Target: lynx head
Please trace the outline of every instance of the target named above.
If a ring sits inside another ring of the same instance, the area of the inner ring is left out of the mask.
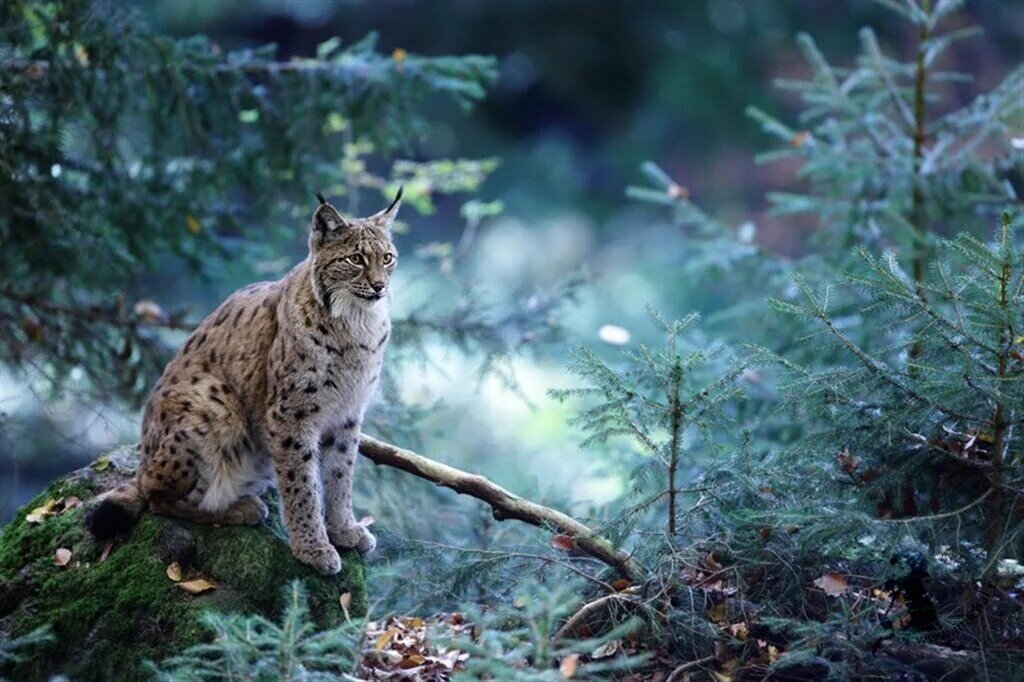
[[[367,308],[388,296],[390,278],[397,262],[397,252],[391,236],[391,228],[400,205],[402,193],[400,188],[393,202],[384,210],[365,218],[347,218],[318,194],[320,202],[313,215],[309,244],[314,292],[319,302],[333,312],[338,304],[348,301]]]

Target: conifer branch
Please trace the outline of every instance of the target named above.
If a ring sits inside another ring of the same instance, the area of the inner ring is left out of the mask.
[[[494,518],[499,521],[516,519],[537,527],[550,529],[571,536],[579,549],[609,565],[625,578],[636,582],[642,575],[644,570],[625,552],[616,548],[607,540],[585,525],[563,513],[517,496],[480,475],[469,473],[430,459],[416,453],[364,435],[360,444],[360,453],[376,464],[396,468],[439,485],[484,501],[491,506]]]

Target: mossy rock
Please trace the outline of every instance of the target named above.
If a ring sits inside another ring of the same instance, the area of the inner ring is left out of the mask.
[[[260,613],[277,621],[287,585],[298,578],[308,590],[311,614],[320,627],[330,627],[343,621],[339,598],[345,592],[352,594],[351,613],[362,616],[366,608],[364,568],[356,552],[343,553],[343,570],[338,576],[322,577],[292,557],[279,517],[279,501],[273,490],[263,498],[272,511],[267,522],[256,528],[199,525],[146,512],[128,537],[117,541],[102,562],[103,545],[93,540],[84,527],[83,518],[92,497],[130,478],[138,458],[134,449],[127,446],[55,482],[23,508],[0,536],[0,642],[22,636],[40,626],[49,625],[54,636],[51,643],[29,649],[21,663],[0,665],[0,675],[19,680],[41,680],[60,673],[74,680],[118,680],[147,679],[142,662],[163,658],[210,637],[197,618],[204,611]],[[176,560],[187,577],[203,577],[216,584],[215,589],[193,596],[167,577],[167,566]],[[41,523],[29,523],[25,516],[48,501],[77,496],[84,504],[44,518]],[[71,550],[71,560],[64,568],[54,564],[58,547]]]

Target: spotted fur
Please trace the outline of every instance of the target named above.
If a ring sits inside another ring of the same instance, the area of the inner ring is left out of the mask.
[[[313,214],[308,256],[281,280],[250,285],[233,294],[204,320],[165,369],[146,406],[142,424],[141,461],[135,481],[106,494],[89,517],[89,527],[98,538],[124,530],[126,518],[135,519],[147,502],[151,510],[200,522],[255,525],[264,519],[268,511],[257,495],[275,482],[281,494],[284,520],[294,555],[324,574],[334,574],[342,568],[336,546],[372,551],[376,538],[356,521],[352,509],[353,474],[365,408],[376,388],[390,331],[389,282],[398,258],[390,230],[400,203],[401,192],[391,206],[369,218],[351,219],[323,200]]]

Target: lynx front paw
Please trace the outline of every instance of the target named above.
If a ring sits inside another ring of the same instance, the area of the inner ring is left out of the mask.
[[[332,543],[336,546],[344,548],[355,548],[361,553],[368,553],[373,551],[376,546],[376,538],[364,525],[353,525],[334,530],[329,530],[328,534]]]
[[[310,566],[323,575],[331,575],[336,574],[341,570],[342,564],[341,559],[336,549],[328,543],[321,545],[293,546],[292,551],[294,556],[304,563]]]

